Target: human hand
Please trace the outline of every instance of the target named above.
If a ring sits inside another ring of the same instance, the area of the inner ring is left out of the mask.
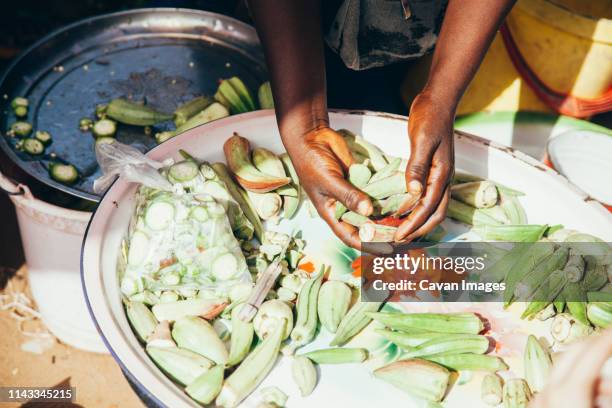
[[[454,170],[454,143],[453,138],[454,104],[439,100],[425,92],[423,92],[416,97],[411,106],[408,127],[411,149],[410,157],[406,171],[406,184],[410,196],[401,206],[398,213],[402,214],[413,210],[400,225],[395,235],[395,241],[410,241],[431,231],[444,220],[450,196],[450,183]]]
[[[594,407],[607,408],[612,407],[612,378],[601,379],[602,367],[607,360],[612,357],[612,328],[597,336],[593,336],[575,345],[569,350],[555,363],[546,386],[543,391],[538,394],[531,404],[530,408],[555,408],[565,406],[575,408],[590,408]]]
[[[335,234],[346,244],[356,249],[360,248],[360,242],[357,228],[335,219],[335,206],[337,201],[342,202],[348,209],[368,217],[373,211],[373,204],[367,195],[349,183],[345,178],[345,174],[353,161],[351,153],[343,137],[337,132],[326,126],[322,126],[310,131],[300,138],[285,143],[289,154],[300,179],[301,184],[308,195],[320,216],[328,223]]]

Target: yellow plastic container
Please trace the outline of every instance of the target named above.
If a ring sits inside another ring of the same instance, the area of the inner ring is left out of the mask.
[[[546,86],[553,91],[589,100],[602,96],[612,85],[612,9],[612,1],[605,0],[519,0],[507,18],[508,29],[527,65]],[[540,100],[515,69],[499,33],[495,39],[474,79],[468,88],[458,108],[458,114],[487,110],[491,111],[528,110],[551,112],[550,108]],[[410,72],[401,90],[406,101],[410,103],[413,86],[409,84]]]

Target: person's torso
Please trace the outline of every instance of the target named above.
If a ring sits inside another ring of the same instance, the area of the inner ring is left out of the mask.
[[[447,0],[335,0],[323,2],[327,33],[326,42],[341,58],[347,67],[358,70],[387,65],[391,63],[420,57],[433,49],[443,20]]]

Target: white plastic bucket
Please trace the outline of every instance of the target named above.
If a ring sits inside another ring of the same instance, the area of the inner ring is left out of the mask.
[[[74,347],[88,351],[102,353],[108,352],[91,319],[84,299],[80,276],[80,255],[82,242],[91,213],[66,209],[41,201],[33,196],[27,186],[16,185],[0,173],[0,187],[8,192],[23,193],[9,196],[16,207],[17,217],[28,270],[29,282],[34,299],[42,316],[43,321],[50,331],[61,341]]]

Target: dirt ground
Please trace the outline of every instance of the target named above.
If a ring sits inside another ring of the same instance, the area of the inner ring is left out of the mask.
[[[127,383],[118,366],[110,355],[91,353],[79,350],[61,343],[54,338],[49,342],[50,347],[41,354],[23,351],[21,346],[31,339],[20,332],[18,321],[11,316],[11,310],[0,311],[0,386],[41,387],[60,388],[74,387],[76,396],[74,404],[16,404],[0,403],[0,407],[48,407],[52,406],[59,407],[114,408],[125,407],[134,408],[143,407],[143,405]],[[0,296],[8,294],[11,289],[25,292],[29,296],[27,285],[27,271],[24,267],[17,272]],[[30,321],[23,326],[27,331],[45,330],[40,321]]]

